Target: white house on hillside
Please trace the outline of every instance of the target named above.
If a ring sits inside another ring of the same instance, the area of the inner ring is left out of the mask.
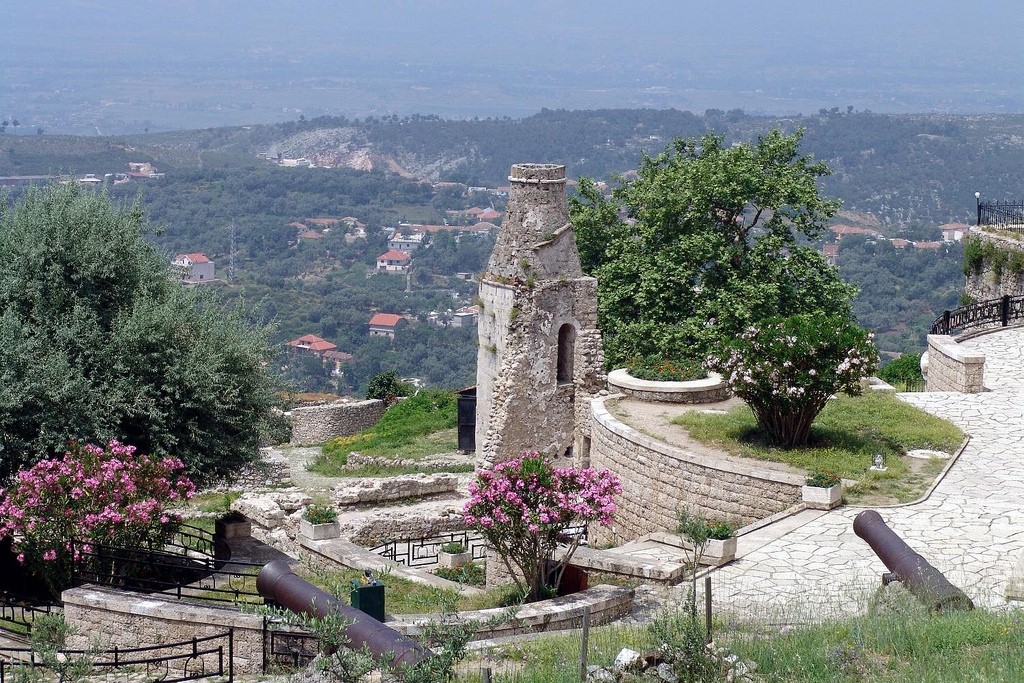
[[[188,283],[203,283],[215,280],[215,264],[201,252],[185,254],[178,254],[172,262],[172,266],[178,273],[182,281]]]

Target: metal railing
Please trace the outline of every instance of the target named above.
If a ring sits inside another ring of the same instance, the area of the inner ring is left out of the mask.
[[[977,220],[979,226],[987,225],[996,226],[1000,229],[1012,232],[1024,233],[1024,201],[990,202],[979,202],[977,208],[978,215]]]
[[[212,602],[251,602],[263,604],[263,600],[255,588],[255,577],[262,565],[255,563],[229,561],[222,539],[201,528],[183,524],[170,542],[159,548],[132,549],[73,541],[72,551],[77,549],[80,560],[73,563],[71,581],[74,586],[90,583],[146,592],[158,592],[180,599],[189,599]]]
[[[470,531],[461,531],[424,538],[404,540],[391,540],[368,550],[400,565],[412,568],[436,565],[438,553],[443,546],[449,543],[461,543],[472,555],[473,561],[486,558],[487,543],[482,537]],[[587,537],[587,524],[578,524],[564,530],[567,536],[585,541]]]
[[[214,678],[222,678],[231,683],[234,677],[233,657],[234,651],[234,637],[233,628],[223,633],[171,643],[139,648],[115,648],[99,652],[84,650],[62,650],[65,662],[75,658],[81,658],[89,661],[93,670],[110,670],[127,669],[127,674],[140,672],[144,666],[144,680],[156,680],[165,683],[173,683]],[[47,668],[36,652],[29,648],[0,648],[0,683],[5,683],[8,673],[18,667]],[[226,640],[226,644],[212,644],[219,640]]]
[[[306,665],[320,654],[320,646],[319,639],[314,635],[306,631],[296,630],[294,626],[273,619],[265,618],[263,626],[263,672],[268,674],[275,665],[296,668]]]
[[[979,302],[952,310],[947,310],[932,323],[929,334],[949,335],[975,329],[991,327],[1007,327],[1011,321],[1024,319],[1024,296],[1014,296],[1004,295],[1003,297]]]

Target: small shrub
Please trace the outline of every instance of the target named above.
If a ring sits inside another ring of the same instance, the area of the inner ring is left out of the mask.
[[[313,504],[307,507],[303,514],[303,518],[312,524],[325,524],[337,521],[337,511],[333,508],[329,506]]]
[[[483,565],[475,563],[469,563],[457,568],[439,567],[433,572],[439,577],[451,581],[466,585],[481,586],[485,584],[485,574]],[[511,604],[517,604],[517,601]]]
[[[833,472],[821,470],[815,470],[806,478],[806,485],[813,487],[828,488],[837,485],[841,483],[841,478]]]
[[[441,551],[452,554],[460,554],[466,552],[466,549],[463,543],[454,541],[445,544],[441,547]]]
[[[707,372],[698,361],[687,358],[675,358],[664,355],[655,354],[646,356],[631,358],[626,366],[630,375],[639,379],[653,381],[688,381],[707,378]]]
[[[379,374],[370,379],[367,386],[366,399],[378,399],[390,404],[400,397],[411,395],[415,389],[412,385],[401,381],[396,371],[390,370]]]

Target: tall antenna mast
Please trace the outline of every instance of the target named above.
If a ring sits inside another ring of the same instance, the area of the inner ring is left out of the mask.
[[[235,222],[232,219],[231,229],[230,248],[229,259],[228,280],[233,281],[235,277],[235,266],[237,247],[237,234]]]

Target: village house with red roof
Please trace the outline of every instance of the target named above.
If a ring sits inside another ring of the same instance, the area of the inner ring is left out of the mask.
[[[394,339],[396,331],[400,325],[406,322],[402,316],[396,314],[384,313],[378,313],[373,316],[369,322],[369,336],[373,337],[378,336]]]
[[[840,224],[831,226],[829,229],[835,236],[838,241],[843,237],[851,235],[864,235],[876,238],[882,236],[879,232],[872,229]]]
[[[181,254],[176,255],[172,261],[172,268],[178,275],[182,282],[193,284],[212,282],[215,278],[215,263],[204,254],[200,252]]]
[[[411,264],[411,256],[405,252],[392,249],[382,254],[377,257],[376,268],[377,272],[403,275],[409,272]]]
[[[353,358],[352,354],[337,350],[337,345],[311,333],[285,343],[291,353],[307,353],[318,357],[325,363],[333,364],[332,374],[341,375],[341,366],[345,363],[350,362]]]

